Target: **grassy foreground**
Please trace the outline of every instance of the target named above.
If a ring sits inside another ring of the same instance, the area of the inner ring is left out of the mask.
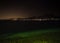
[[[50,30],[39,30],[27,32],[17,33],[12,34],[8,35],[8,34],[1,35],[0,39],[0,43],[60,43],[60,30],[56,30],[52,29]]]

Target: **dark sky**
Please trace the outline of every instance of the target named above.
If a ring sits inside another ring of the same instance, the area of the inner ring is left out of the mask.
[[[26,1],[22,1],[16,0],[18,1],[0,1],[0,19],[2,19],[7,18],[5,19],[10,18],[23,18],[33,16],[42,16],[46,14],[51,15],[49,14],[54,14],[55,16],[59,16],[60,12],[59,7],[60,9],[59,3],[60,2],[56,0],[52,1],[54,0],[43,0],[37,1],[39,0],[35,1],[35,0],[30,1],[32,0],[28,1],[30,0]]]

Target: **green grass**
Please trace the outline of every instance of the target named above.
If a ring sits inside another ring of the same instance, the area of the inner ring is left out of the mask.
[[[0,39],[0,43],[3,43],[1,42],[6,43],[59,43],[60,41],[60,30],[56,30],[52,29],[53,30],[39,30],[27,32],[19,33],[17,33],[9,35],[6,34],[4,38],[1,40]]]
[[[50,29],[52,30],[39,30],[26,32],[18,33],[13,34],[9,35],[8,35],[4,38],[12,38],[21,37],[19,38],[23,37],[21,38],[28,37],[33,37],[37,35],[43,34],[44,33],[55,32],[60,31],[60,30],[56,30]]]

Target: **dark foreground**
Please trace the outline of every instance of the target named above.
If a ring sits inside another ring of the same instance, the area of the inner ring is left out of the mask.
[[[0,21],[0,43],[60,43],[60,21],[13,21],[7,20],[9,21],[5,20],[7,21]]]
[[[54,28],[52,29],[58,28],[56,29],[60,28],[60,21],[14,21],[7,20],[3,21],[0,21],[0,32],[1,34],[4,33],[17,32],[32,31],[35,30],[41,30],[42,28],[42,30],[46,29],[50,29]]]

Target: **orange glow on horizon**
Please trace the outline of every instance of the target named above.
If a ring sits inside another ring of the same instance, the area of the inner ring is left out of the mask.
[[[11,16],[8,15],[6,16],[4,16],[0,17],[0,19],[8,19],[15,18],[13,19],[18,18],[28,18],[26,16],[14,15],[9,15]]]

